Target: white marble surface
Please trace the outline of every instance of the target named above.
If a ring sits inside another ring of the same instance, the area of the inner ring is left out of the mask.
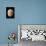
[[[21,29],[25,29],[23,30],[29,29],[33,29],[33,30],[37,29],[44,30],[45,29],[46,31],[46,25],[21,25]]]

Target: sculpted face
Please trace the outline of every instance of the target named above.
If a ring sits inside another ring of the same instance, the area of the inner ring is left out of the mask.
[[[8,15],[9,17],[13,16],[13,10],[11,9],[8,10]]]

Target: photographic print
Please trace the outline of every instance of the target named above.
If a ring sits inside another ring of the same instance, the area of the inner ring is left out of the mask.
[[[15,13],[13,12],[15,12],[14,7],[6,7],[6,18],[14,18],[15,17]]]

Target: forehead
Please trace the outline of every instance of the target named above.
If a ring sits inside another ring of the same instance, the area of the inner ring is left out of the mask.
[[[8,12],[13,12],[13,9],[8,9]]]

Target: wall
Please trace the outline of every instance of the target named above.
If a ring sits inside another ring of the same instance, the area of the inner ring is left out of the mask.
[[[6,19],[6,7],[16,7],[16,0],[15,1],[11,0],[0,0],[0,44],[7,44],[9,42],[8,37],[9,33],[12,32],[16,32],[16,36],[18,34],[17,31],[18,33],[17,28],[17,22],[16,17],[13,19]],[[18,39],[17,37],[15,43],[18,43],[17,39]]]
[[[16,16],[17,16],[17,19],[19,19],[17,20],[17,23],[19,23],[19,24],[46,24],[46,0],[16,0]],[[19,20],[19,21],[18,21]]]

